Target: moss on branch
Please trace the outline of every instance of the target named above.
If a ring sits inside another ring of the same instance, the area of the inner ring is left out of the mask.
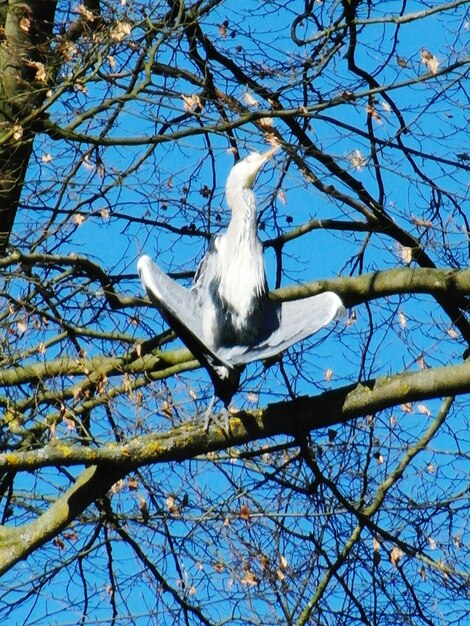
[[[294,400],[272,404],[263,409],[240,413],[230,418],[230,436],[214,426],[207,432],[203,431],[200,422],[188,422],[167,432],[139,437],[122,444],[111,443],[97,448],[70,445],[57,440],[38,450],[21,452],[8,452],[0,455],[0,469],[6,471],[33,470],[48,466],[69,466],[89,464],[118,468],[124,473],[150,463],[186,460],[195,456],[279,434],[290,435],[342,423],[354,418],[371,414],[396,405],[415,401],[470,392],[470,361],[462,364],[379,378],[329,391],[315,396],[302,397]],[[286,419],[288,415],[297,415],[295,420]]]

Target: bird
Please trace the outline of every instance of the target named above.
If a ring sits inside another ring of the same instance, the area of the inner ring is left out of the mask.
[[[248,363],[271,358],[278,355],[297,342],[308,337],[344,314],[345,310],[339,295],[330,291],[306,298],[283,302],[270,300],[264,261],[262,244],[258,236],[255,193],[252,188],[259,172],[277,150],[278,145],[263,153],[252,152],[233,166],[226,181],[225,198],[232,215],[226,231],[213,237],[206,252],[199,265],[190,288],[185,288],[170,277],[147,255],[140,256],[137,266],[142,284],[150,300],[158,309],[169,325],[208,372],[214,387],[214,395],[205,413],[204,430],[208,429],[216,399],[220,399],[224,404],[226,417],[225,426],[228,432],[228,407],[240,384],[241,373]]]

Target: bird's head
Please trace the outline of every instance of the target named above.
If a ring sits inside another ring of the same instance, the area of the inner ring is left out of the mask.
[[[226,183],[226,191],[228,197],[244,189],[251,189],[258,173],[262,167],[277,150],[278,145],[263,153],[253,152],[235,164],[231,170]]]

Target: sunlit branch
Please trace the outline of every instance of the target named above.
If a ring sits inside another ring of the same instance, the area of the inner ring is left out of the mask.
[[[458,365],[429,369],[417,372],[399,374],[370,380],[325,392],[316,396],[306,396],[290,401],[271,404],[262,409],[239,413],[230,418],[230,435],[217,427],[213,427],[207,432],[202,429],[199,421],[186,423],[165,433],[142,436],[123,444],[106,444],[100,448],[76,446],[57,440],[36,451],[4,453],[0,455],[0,470],[30,470],[57,465],[70,466],[88,464],[109,464],[126,472],[150,463],[179,461],[212,451],[280,434],[296,436],[300,433],[327,427],[376,412],[400,404],[450,395],[470,393],[470,361]],[[296,420],[286,420],[286,415],[296,415]]]

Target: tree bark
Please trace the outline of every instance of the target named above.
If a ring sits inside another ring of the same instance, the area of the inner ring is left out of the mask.
[[[8,243],[18,207],[28,165],[31,154],[35,123],[35,112],[44,101],[47,93],[46,70],[57,1],[51,0],[25,1],[11,0],[2,0],[0,4],[0,26],[3,32],[0,42],[0,255],[4,254]]]

